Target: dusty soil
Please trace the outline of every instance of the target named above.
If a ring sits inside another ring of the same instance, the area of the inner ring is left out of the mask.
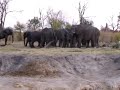
[[[120,90],[120,50],[109,48],[87,48],[89,49],[81,48],[82,49],[74,48],[41,48],[43,49],[38,48],[34,48],[32,49],[28,47],[24,47],[21,43],[13,43],[15,44],[8,45],[4,47],[0,46],[0,90]]]

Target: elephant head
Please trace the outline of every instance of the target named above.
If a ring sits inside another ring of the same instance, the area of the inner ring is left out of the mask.
[[[24,41],[24,46],[27,46],[28,41],[29,43],[28,37],[30,36],[31,32],[30,31],[26,31],[26,33],[25,31],[23,35]],[[26,40],[27,37],[27,42]]]

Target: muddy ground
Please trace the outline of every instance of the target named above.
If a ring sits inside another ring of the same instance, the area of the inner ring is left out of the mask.
[[[32,49],[28,47],[24,47],[22,43],[13,43],[15,44],[8,45],[4,47],[2,45],[0,48],[0,90],[120,90],[120,50],[118,49],[106,48],[87,48],[89,49],[83,48],[80,49],[76,48],[41,48],[43,49],[37,48],[38,47]]]

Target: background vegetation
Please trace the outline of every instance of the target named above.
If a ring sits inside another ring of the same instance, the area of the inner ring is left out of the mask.
[[[69,28],[73,25],[68,22],[67,22],[65,17],[61,10],[57,11],[53,11],[55,10],[49,8],[45,14],[44,15],[42,11],[40,8],[38,12],[39,16],[40,17],[33,16],[35,17],[31,18],[24,24],[18,21],[18,22],[15,23],[17,24],[13,26],[15,27],[11,27],[14,29],[14,37],[15,41],[22,41],[23,39],[23,32],[28,31],[26,30],[33,31],[37,31],[41,30],[46,27],[50,27],[54,29],[55,30],[63,28]],[[100,42],[103,44],[118,43],[120,40],[120,15],[118,15],[118,18],[116,22],[113,21],[115,21],[114,18],[113,14],[110,18],[109,16],[109,23],[106,23],[106,25],[101,27],[100,32],[101,32],[100,37]],[[3,30],[5,21],[6,20],[6,16],[10,14],[8,13],[18,12],[22,12],[20,11],[15,11],[9,10],[9,3],[13,0],[0,0],[0,30]],[[92,25],[94,25],[94,22],[88,19],[90,18],[88,16],[86,20],[86,17],[84,17],[85,12],[88,7],[87,8],[87,3],[82,4],[80,1],[78,4],[78,9],[77,7],[79,19],[79,23],[72,23],[75,24],[79,24],[84,23]]]

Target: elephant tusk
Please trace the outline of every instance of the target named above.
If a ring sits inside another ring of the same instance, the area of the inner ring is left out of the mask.
[[[54,42],[54,40],[48,43],[48,44],[44,46],[44,48],[48,48],[51,44],[52,43]]]

